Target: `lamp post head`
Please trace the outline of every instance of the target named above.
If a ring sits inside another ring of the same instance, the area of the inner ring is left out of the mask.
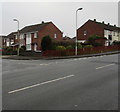
[[[19,21],[17,19],[13,19],[13,21]]]
[[[84,8],[79,8],[76,10],[82,10]]]

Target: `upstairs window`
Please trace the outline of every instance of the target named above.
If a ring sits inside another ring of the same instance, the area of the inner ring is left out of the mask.
[[[37,38],[37,32],[34,33],[34,38]]]
[[[24,38],[22,33],[20,36],[20,39],[23,39]]]
[[[84,31],[84,35],[87,35],[87,31]]]
[[[58,35],[54,34],[54,38],[57,38],[57,36]]]
[[[14,34],[15,39],[17,40],[18,39],[16,34],[15,36]]]

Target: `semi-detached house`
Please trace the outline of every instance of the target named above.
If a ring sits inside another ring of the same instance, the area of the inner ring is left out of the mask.
[[[106,37],[107,39],[107,41],[105,43],[106,46],[111,45],[113,41],[120,41],[120,28],[115,25],[113,26],[109,24],[111,23],[105,24],[103,20],[103,22],[97,22],[95,18],[94,20],[89,20],[79,28],[78,27],[77,34],[78,41],[83,43],[84,42],[87,40],[88,40],[89,37],[95,35],[103,37]]]
[[[18,46],[19,43],[21,48],[21,46],[26,46],[26,50],[29,51],[37,51],[41,50],[41,41],[43,37],[49,35],[52,39],[57,41],[58,40],[62,40],[62,37],[63,33],[51,22],[41,22],[43,23],[39,24],[27,26],[23,28],[18,32],[20,32],[19,36],[20,38],[17,37],[17,32],[12,33],[12,38],[13,36],[14,43],[11,44],[11,46]]]

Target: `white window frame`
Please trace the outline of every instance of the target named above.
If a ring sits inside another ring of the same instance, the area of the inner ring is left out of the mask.
[[[26,49],[27,51],[32,50],[31,44],[32,38],[31,40],[32,36],[31,38],[31,33],[27,33],[26,36]]]
[[[84,36],[87,35],[87,31],[85,30],[84,32]]]
[[[6,39],[4,39],[4,44],[6,41]]]
[[[29,51],[31,50],[31,44],[26,44],[26,50]]]
[[[34,38],[37,38],[37,32],[34,33]]]
[[[54,34],[54,38],[56,39],[57,38],[57,34]]]
[[[15,35],[15,39],[17,40],[18,39],[18,35],[16,33]]]
[[[23,34],[21,34],[20,37],[20,39],[24,39]]]

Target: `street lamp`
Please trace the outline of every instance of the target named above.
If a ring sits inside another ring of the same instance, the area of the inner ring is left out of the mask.
[[[84,9],[82,8],[78,8],[76,11],[76,40],[75,53],[76,57],[77,55],[77,13],[78,11]]]
[[[18,23],[18,32],[17,36],[18,40],[18,45],[17,54],[19,57],[19,51],[20,45],[19,32],[19,20],[15,19],[12,20]]]

